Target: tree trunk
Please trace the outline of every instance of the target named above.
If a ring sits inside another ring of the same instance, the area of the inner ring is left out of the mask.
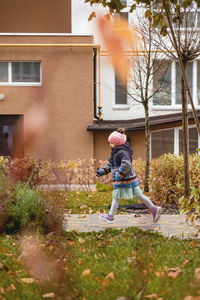
[[[146,106],[145,104],[145,138],[146,158],[145,173],[144,190],[144,192],[149,192],[149,183],[150,165],[150,141],[149,124],[149,113],[148,102]]]
[[[184,195],[187,199],[189,197],[190,193],[190,189],[189,170],[189,141],[188,118],[188,105],[187,94],[183,77],[182,75],[181,80],[181,85],[182,105],[182,119],[183,139],[183,146],[184,166]],[[184,69],[186,75],[187,62],[183,62]]]

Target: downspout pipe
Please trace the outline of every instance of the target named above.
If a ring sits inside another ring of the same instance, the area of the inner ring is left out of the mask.
[[[96,93],[97,91],[96,87],[97,81],[96,83],[97,79],[96,69],[97,61],[97,51],[94,47],[93,52],[94,50],[93,63],[93,70],[94,82],[93,86],[94,100],[94,119],[95,119],[99,120],[99,116],[97,114],[97,109],[96,111],[97,103],[97,97]]]

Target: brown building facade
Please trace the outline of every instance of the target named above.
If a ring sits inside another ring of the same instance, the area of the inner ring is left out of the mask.
[[[22,33],[26,32],[33,33],[71,33],[71,0],[58,0],[60,1],[51,0],[1,0],[0,8],[0,32],[6,33],[10,32],[14,33]]]
[[[0,108],[0,155],[15,155],[16,149],[20,150],[20,154],[33,155],[40,158],[73,159],[93,157],[93,134],[87,131],[87,126],[92,123],[93,118],[94,70],[94,64],[93,60],[94,54],[92,35],[71,35],[71,0],[21,0],[17,1],[9,0],[2,0],[0,12]],[[32,127],[41,123],[41,118],[45,117],[35,137],[31,136]],[[27,149],[23,143],[28,127],[31,140]],[[45,116],[40,113],[45,111]],[[75,47],[72,45],[80,45]]]
[[[44,108],[47,113],[48,120],[41,129],[40,133],[30,149],[25,150],[26,155],[32,154],[42,158],[50,156],[51,157],[73,159],[93,156],[93,141],[92,134],[86,131],[87,126],[92,122],[93,114],[93,47],[81,47],[81,44],[92,44],[93,40],[93,36],[71,36],[19,35],[5,35],[1,37],[1,44],[15,44],[18,46],[6,47],[0,47],[0,64],[3,64],[1,77],[0,90],[0,94],[4,96],[4,99],[0,101],[0,110],[4,120],[4,134],[7,127],[12,122],[5,119],[7,114],[9,120],[13,115],[13,125],[17,116],[21,121],[21,126],[18,126],[18,136],[24,134],[24,127],[29,121],[29,110],[36,104]],[[25,68],[33,67],[34,62],[39,70],[34,78],[34,82],[27,82]],[[14,124],[10,132],[13,136],[12,144],[16,138],[15,129]],[[48,44],[50,47],[30,46],[33,45]],[[59,47],[59,44],[72,45],[72,47]],[[7,78],[2,77],[6,74],[6,68],[8,68],[8,74]],[[23,44],[30,45],[26,47],[16,47]],[[74,44],[80,44],[80,47],[73,47]]]

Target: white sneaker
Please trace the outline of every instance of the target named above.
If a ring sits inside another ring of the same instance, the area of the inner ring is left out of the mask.
[[[158,206],[157,206],[153,209],[152,213],[153,217],[153,222],[155,223],[160,219],[162,211],[162,208]]]

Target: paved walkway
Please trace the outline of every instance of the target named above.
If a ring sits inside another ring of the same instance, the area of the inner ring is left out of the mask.
[[[71,215],[66,214],[66,231],[76,230],[80,232],[98,231],[103,230],[107,228],[117,228],[138,227],[144,230],[149,230],[153,232],[158,232],[165,236],[170,237],[174,236],[181,238],[200,238],[200,234],[197,234],[197,230],[191,226],[186,223],[184,215],[162,215],[158,223],[154,224],[152,221],[152,217],[150,214],[142,215],[131,214],[125,215],[116,215],[114,223],[110,224],[106,222],[99,218],[98,214],[79,214],[69,214]]]

